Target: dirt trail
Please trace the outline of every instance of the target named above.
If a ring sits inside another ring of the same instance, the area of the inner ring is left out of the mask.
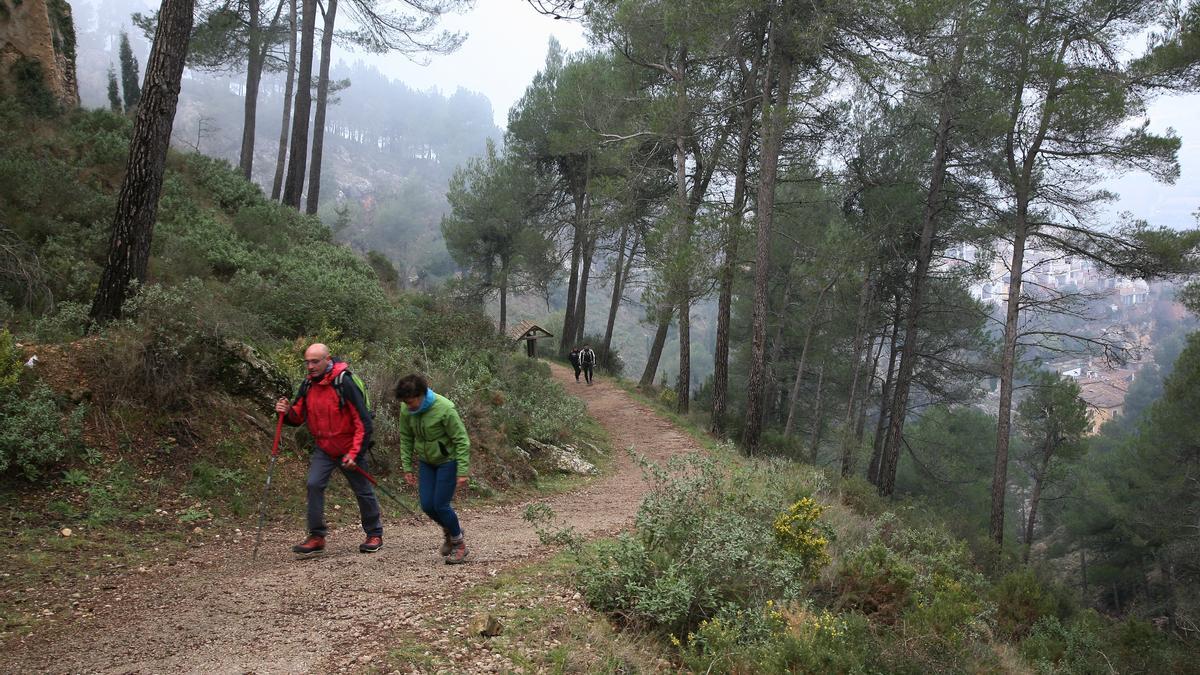
[[[384,550],[371,556],[356,553],[362,531],[347,526],[332,532],[326,556],[296,562],[288,549],[301,532],[278,530],[266,532],[257,564],[250,562],[251,538],[193,549],[187,558],[131,575],[83,589],[79,606],[24,639],[13,639],[4,645],[4,672],[153,672],[280,673],[355,671],[377,666],[387,650],[387,637],[405,629],[424,608],[442,606],[463,590],[545,551],[521,516],[525,504],[462,511],[462,520],[471,552],[468,565],[445,566],[436,554],[441,532],[426,519],[387,520]],[[631,446],[654,460],[697,449],[695,442],[601,377],[593,387],[575,382],[570,370],[554,365],[554,377],[586,402],[590,413],[608,430],[618,454],[609,473],[576,490],[546,500],[565,523],[588,535],[610,532],[628,525],[646,488],[639,469],[622,450]],[[384,501],[385,515],[399,511]]]

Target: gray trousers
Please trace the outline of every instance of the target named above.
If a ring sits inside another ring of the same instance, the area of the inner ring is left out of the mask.
[[[340,458],[334,458],[319,449],[314,449],[310,459],[310,467],[307,482],[307,524],[310,535],[325,537],[327,533],[327,527],[324,516],[325,491],[331,476],[335,469],[340,469],[350,484],[356,496],[360,512],[362,527],[368,536],[382,536],[383,528],[379,503],[369,480],[358,472],[341,468]],[[367,457],[364,452],[356,458],[356,464],[367,472]]]

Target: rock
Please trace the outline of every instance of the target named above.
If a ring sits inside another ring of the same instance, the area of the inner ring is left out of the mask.
[[[65,537],[69,537],[72,536],[73,532],[72,532],[71,528],[63,528],[60,532],[61,536]]]
[[[193,529],[193,534],[199,535],[203,533],[203,529],[198,526]]]
[[[532,458],[530,453],[519,446],[514,446],[514,450],[517,455],[528,461]]]
[[[583,475],[596,475],[598,472],[595,466],[581,457],[573,447],[561,448],[551,444],[540,442],[532,438],[526,438],[524,441],[527,445],[536,450],[539,456],[544,456],[559,472]]]
[[[469,630],[471,634],[475,634],[486,637],[494,637],[500,635],[503,630],[503,626],[499,619],[490,614],[478,614],[472,621]]]

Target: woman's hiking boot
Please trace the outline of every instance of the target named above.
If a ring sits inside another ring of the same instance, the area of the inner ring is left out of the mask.
[[[360,553],[371,553],[379,551],[383,545],[382,537],[377,535],[371,535],[366,538],[364,543],[360,544],[359,549]]]
[[[292,547],[292,551],[299,555],[311,555],[323,551],[325,547],[325,538],[321,536],[310,535],[305,541]]]
[[[445,558],[445,564],[459,564],[464,563],[468,553],[463,536],[451,540],[451,549],[449,553]]]
[[[453,537],[448,533],[444,533],[444,538],[439,550],[440,555],[444,558],[451,553],[453,546]]]

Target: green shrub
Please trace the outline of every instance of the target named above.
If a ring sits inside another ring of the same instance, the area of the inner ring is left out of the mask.
[[[1028,636],[1020,645],[1021,654],[1029,660],[1037,671],[1043,673],[1067,673],[1110,672],[1111,665],[1102,650],[1108,650],[1108,645],[1104,644],[1104,630],[1106,621],[1092,610],[1081,613],[1076,619],[1066,624],[1054,616],[1047,616],[1035,623]]]
[[[189,173],[202,194],[212,199],[223,209],[229,212],[235,212],[241,207],[263,201],[262,191],[255,183],[248,181],[226,160],[209,157],[198,153],[188,153],[184,158]]]
[[[221,347],[221,337],[214,321],[199,311],[197,302],[205,297],[203,285],[196,279],[177,286],[147,285],[128,299],[122,309],[123,320],[107,326],[104,335],[106,339],[92,357],[96,361],[92,365],[106,374],[105,383],[112,391],[151,403],[161,410],[179,410],[188,407],[195,396],[221,367],[226,356]]]
[[[593,606],[637,624],[676,635],[694,632],[703,621],[760,611],[768,601],[788,602],[799,598],[820,567],[822,554],[800,556],[786,547],[764,544],[776,539],[772,524],[785,508],[778,493],[770,500],[745,489],[745,481],[729,477],[708,458],[688,456],[672,460],[666,468],[650,464],[644,465],[654,485],[636,513],[636,534],[597,544],[581,553],[584,561],[578,578],[586,596]],[[810,538],[820,530],[819,523],[802,519],[788,526]]]
[[[39,381],[27,395],[0,402],[0,472],[12,467],[19,468],[26,478],[33,480],[39,477],[45,468],[65,458],[71,450],[80,444],[82,436],[82,422],[87,410],[81,405],[65,416],[49,387]]]
[[[41,343],[69,342],[79,338],[84,334],[89,321],[88,306],[80,303],[66,301],[58,304],[54,313],[43,316],[35,321],[32,328],[34,339]]]
[[[997,607],[996,618],[997,628],[1008,639],[1019,640],[1027,636],[1037,622],[1043,617],[1056,614],[1059,607],[1058,600],[1046,587],[1031,570],[1025,569],[1011,573],[1002,578],[991,590],[990,594]]]
[[[69,411],[64,411],[47,385],[40,381],[27,383],[22,357],[7,330],[0,329],[0,473],[15,467],[29,480],[37,479],[46,468],[60,461],[82,444],[82,423],[87,411],[86,406],[79,406]]]
[[[567,441],[583,425],[587,416],[586,407],[578,398],[569,395],[550,375],[548,366],[541,362],[519,356],[507,355],[500,360],[497,371],[498,381],[493,385],[502,393],[502,401],[492,412],[493,426],[504,431],[510,442],[519,443],[526,437],[553,443]]]
[[[878,661],[878,651],[867,619],[859,614],[834,614],[826,610],[820,612],[804,609],[785,613],[787,628],[785,634],[772,645],[772,649],[759,662],[765,670],[773,672],[806,673],[817,675],[828,673],[860,673],[881,672],[874,666]]]
[[[132,120],[123,115],[116,114],[104,109],[79,110],[70,116],[65,138],[75,151],[80,165],[92,167],[105,166],[114,169],[123,168],[128,156],[130,139],[132,135]]]
[[[917,570],[898,554],[883,544],[877,542],[850,553],[841,560],[835,577],[834,586],[840,606],[861,612],[873,620],[883,623],[894,623],[911,601],[911,592],[917,576]]]

